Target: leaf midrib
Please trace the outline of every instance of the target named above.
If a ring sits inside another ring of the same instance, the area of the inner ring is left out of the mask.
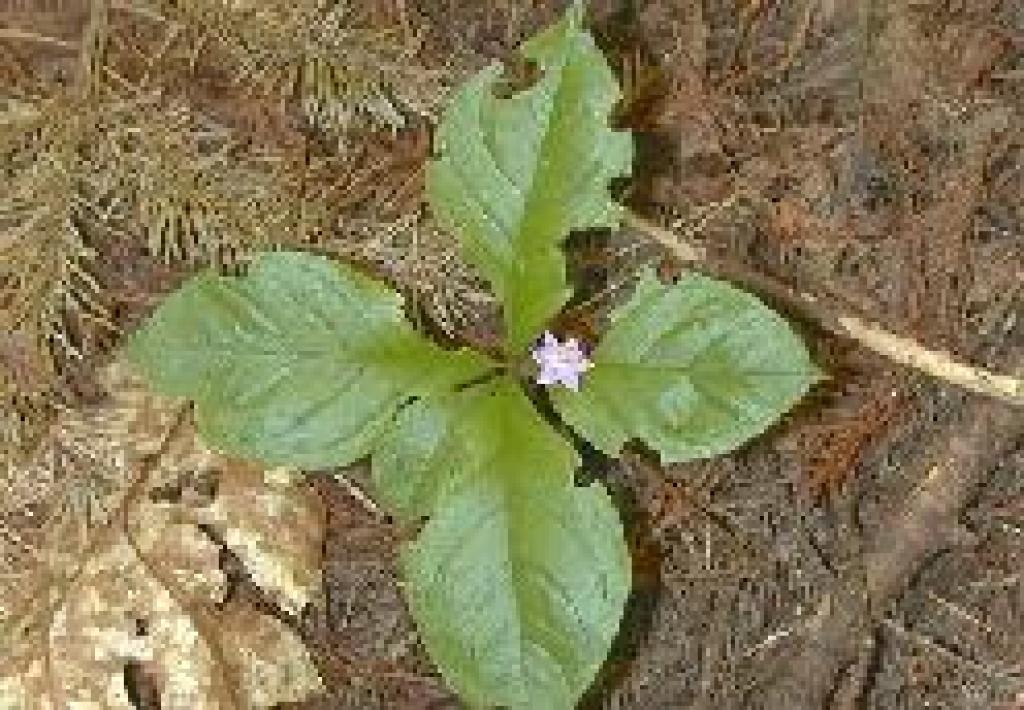
[[[570,40],[570,51],[560,57],[557,67],[546,69],[551,72],[557,71],[557,79],[549,105],[550,109],[543,118],[543,133],[531,173],[529,183],[524,192],[523,208],[518,221],[517,235],[518,241],[522,242],[524,238],[524,226],[526,222],[526,216],[533,211],[535,203],[540,199],[537,188],[538,177],[541,173],[542,162],[540,158],[548,153],[552,136],[552,119],[557,113],[558,109],[564,102],[565,70],[571,59],[571,51],[576,48]],[[521,252],[528,260],[531,255],[529,251]],[[520,269],[525,268],[525,263],[516,264]]]
[[[240,359],[259,357],[295,360],[302,358],[331,359],[336,362],[371,366],[376,363],[398,361],[405,359],[418,359],[407,353],[403,353],[400,349],[388,358],[388,349],[383,349],[379,352],[361,351],[357,349],[340,347],[337,342],[324,343],[322,347],[291,347],[289,343],[280,348],[267,348],[265,341],[256,343],[257,347],[252,347],[244,341],[234,340],[224,343],[224,347],[180,347],[175,352],[186,354],[197,358],[211,355],[236,357]]]
[[[519,677],[527,678],[527,655],[524,650],[530,645],[540,645],[528,634],[529,626],[522,612],[523,600],[526,595],[520,571],[538,567],[530,553],[522,551],[516,541],[529,536],[530,524],[522,521],[523,516],[514,512],[519,509],[509,502],[523,501],[529,498],[526,492],[516,489],[523,486],[514,472],[511,477],[495,475],[496,493],[503,498],[500,512],[505,523],[503,527],[506,554],[504,565],[508,571],[512,589],[510,595],[516,619],[516,643],[519,660]],[[563,664],[563,659],[558,658],[542,645],[558,668],[568,688],[572,686],[572,677]],[[496,449],[492,461],[505,459],[510,455],[505,452],[506,443],[500,438],[502,444]],[[565,599],[571,603],[573,616],[577,619],[583,618],[571,595],[565,594]],[[566,521],[548,512],[548,517],[564,530]],[[487,468],[492,471],[499,468],[493,464]],[[523,700],[528,699],[528,691]],[[570,479],[567,485],[573,485]],[[522,454],[516,449],[515,454]]]

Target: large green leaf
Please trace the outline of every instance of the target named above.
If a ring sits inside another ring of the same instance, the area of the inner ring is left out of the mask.
[[[585,376],[580,391],[554,390],[551,397],[561,417],[606,454],[615,456],[629,439],[640,439],[658,451],[666,463],[716,456],[734,449],[765,430],[786,411],[821,377],[800,339],[782,318],[753,296],[714,279],[690,274],[673,286],[661,285],[651,273],[644,274],[632,299],[612,316],[612,325],[593,354],[594,367]]]
[[[199,431],[210,444],[230,452],[268,462],[311,467],[348,464],[366,454],[379,433],[406,398],[444,392],[485,372],[489,365],[483,357],[467,351],[449,352],[434,346],[414,331],[403,316],[401,298],[385,285],[322,257],[297,253],[265,254],[245,277],[221,277],[211,273],[200,274],[167,299],[133,340],[130,351],[157,390],[196,400]]]
[[[487,391],[485,387],[475,387],[449,396],[418,400],[401,410],[392,426],[383,433],[372,455],[372,471],[375,499],[404,521],[409,522],[430,515],[447,488],[455,482],[456,477],[474,469],[474,463],[467,459],[477,450],[464,444],[472,443],[475,432],[469,431],[476,423],[466,419],[467,405]]]
[[[402,558],[408,600],[429,652],[448,682],[471,707],[501,706],[519,710],[568,710],[591,683],[619,626],[630,584],[629,560],[618,515],[600,484],[576,488],[571,475],[578,461],[575,452],[539,418],[531,404],[512,382],[501,380],[446,401],[437,399],[402,413],[422,420],[405,422],[406,431],[430,432],[427,438],[442,444],[423,447],[424,459],[408,458],[407,476],[425,476],[429,483],[413,489],[400,486],[386,498],[403,501],[406,511],[430,509],[432,516],[417,541],[406,548]]]
[[[525,347],[568,297],[564,259],[560,246],[572,230],[618,225],[622,208],[609,198],[609,180],[629,174],[633,152],[630,134],[609,129],[610,110],[620,95],[615,78],[591,36],[582,28],[582,3],[575,4],[562,20],[524,45],[521,52],[543,70],[538,82],[529,89],[503,99],[494,95],[502,74],[499,66],[490,66],[473,79],[458,93],[439,127],[436,144],[439,157],[429,165],[427,190],[435,213],[459,236],[465,256],[483,272],[503,302],[511,353]]]

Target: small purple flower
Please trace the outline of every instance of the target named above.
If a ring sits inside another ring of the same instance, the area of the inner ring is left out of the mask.
[[[537,383],[543,385],[561,384],[575,391],[579,391],[581,375],[587,370],[593,367],[593,363],[588,359],[577,339],[571,337],[563,344],[549,331],[545,331],[540,342],[531,351],[533,359],[540,367],[540,372],[537,376]]]

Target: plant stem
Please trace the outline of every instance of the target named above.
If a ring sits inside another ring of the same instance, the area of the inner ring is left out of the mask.
[[[814,295],[795,291],[779,281],[734,262],[710,256],[705,250],[688,239],[632,213],[627,213],[626,224],[647,236],[669,251],[680,262],[702,267],[715,275],[745,283],[779,301],[833,334],[853,341],[891,361],[970,391],[998,399],[1015,406],[1024,406],[1024,380],[1010,375],[998,374],[956,360],[947,352],[928,349],[912,339],[900,336],[855,315],[839,312]]]

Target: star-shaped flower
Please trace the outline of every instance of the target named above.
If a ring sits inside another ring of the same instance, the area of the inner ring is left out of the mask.
[[[569,337],[563,344],[549,331],[545,331],[540,342],[532,351],[532,357],[541,368],[536,380],[538,384],[545,385],[561,384],[575,391],[579,390],[581,377],[584,372],[594,366],[588,358],[576,338]]]

